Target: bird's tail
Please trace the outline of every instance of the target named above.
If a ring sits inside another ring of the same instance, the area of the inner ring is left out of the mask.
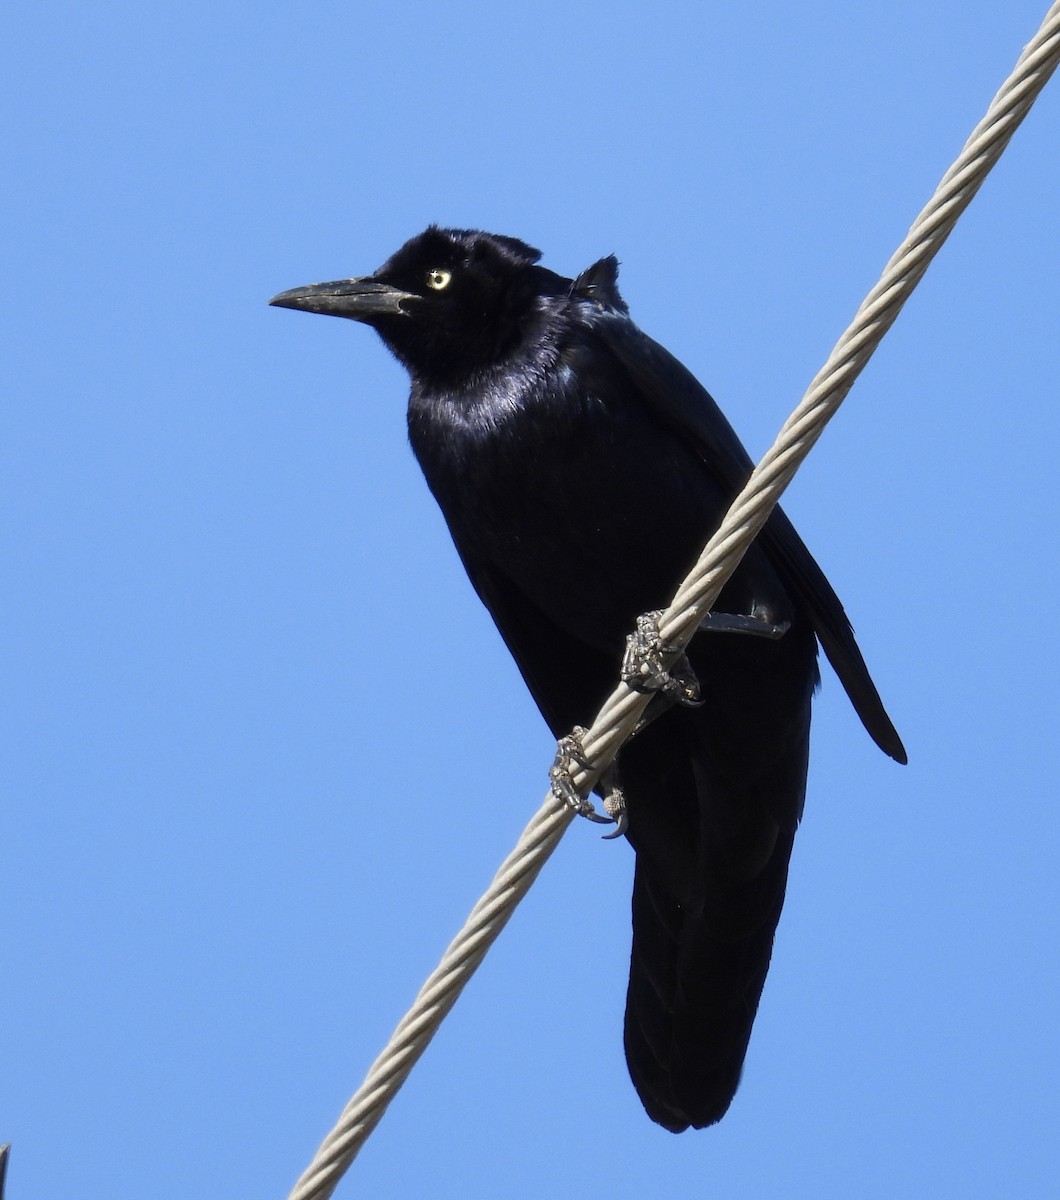
[[[753,880],[712,880],[708,895],[693,907],[679,903],[638,862],[633,891],[633,943],[624,1036],[627,1061],[637,1091],[652,1119],[673,1132],[708,1126],[721,1119],[735,1094],[772,952],[774,934],[782,908],[793,829],[775,850],[763,872]]]
[[[624,1034],[627,1062],[638,1094],[652,1119],[673,1132],[708,1126],[721,1119],[735,1094],[772,952],[774,935],[781,913],[798,812],[777,819],[752,795],[737,796],[724,815],[710,804],[705,816],[713,827],[703,830],[693,886],[677,897],[672,872],[653,873],[650,858],[638,853],[633,895],[633,940]],[[804,760],[796,787],[805,786]]]

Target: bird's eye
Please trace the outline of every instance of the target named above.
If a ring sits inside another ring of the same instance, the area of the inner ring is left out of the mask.
[[[450,283],[452,276],[451,271],[439,268],[428,271],[426,278],[427,286],[434,290],[444,290]]]

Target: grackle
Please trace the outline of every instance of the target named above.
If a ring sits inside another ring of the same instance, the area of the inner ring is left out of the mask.
[[[640,615],[667,602],[753,466],[722,411],[687,369],[635,326],[618,291],[616,258],[603,258],[572,281],[537,264],[541,254],[516,238],[433,226],[404,245],[374,275],[283,291],[273,305],[349,318],[372,326],[411,375],[408,436],[474,587],[488,609],[555,737],[592,718],[615,684],[625,641]],[[635,851],[632,954],[624,1024],[625,1051],[632,1080],[651,1119],[673,1132],[718,1122],[735,1094],[771,955],[806,786],[811,699],[818,682],[819,641],[868,732],[885,754],[905,763],[905,751],[874,687],[840,601],[783,512],[777,508],[720,595],[712,615],[688,646],[686,666],[702,686],[698,706],[672,705],[626,743],[615,768],[625,803],[626,834]]]

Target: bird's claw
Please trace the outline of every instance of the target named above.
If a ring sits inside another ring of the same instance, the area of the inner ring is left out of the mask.
[[[694,708],[702,705],[699,682],[687,658],[678,645],[663,641],[659,628],[662,610],[655,610],[638,616],[634,633],[628,636],[621,671],[621,680],[634,690],[643,693],[660,693],[672,703]],[[669,669],[664,665],[665,659],[677,655]]]
[[[615,785],[607,790],[603,802],[604,808],[609,817],[615,824],[616,828],[607,834],[602,835],[604,840],[611,840],[621,837],[628,831],[628,816],[624,794],[621,788]]]
[[[611,789],[605,799],[605,808],[610,815],[604,815],[598,812],[589,798],[581,794],[573,783],[572,766],[577,765],[589,770],[593,765],[585,753],[582,740],[588,731],[583,727],[575,725],[570,734],[558,739],[555,759],[549,770],[550,787],[554,796],[578,815],[595,823],[616,824],[618,829],[606,837],[617,837],[626,830],[625,804],[619,788]],[[613,803],[611,798],[617,794],[619,800]],[[612,802],[616,809],[612,814]]]
[[[558,740],[555,758],[549,770],[550,787],[554,796],[577,814],[592,820],[603,821],[608,820],[598,814],[590,801],[578,791],[573,781],[572,768],[575,764],[589,770],[592,765],[585,754],[582,739],[587,731],[584,727],[575,726],[571,733]]]

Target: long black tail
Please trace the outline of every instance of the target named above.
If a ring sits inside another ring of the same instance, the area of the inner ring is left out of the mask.
[[[740,653],[753,690],[741,694],[722,685],[701,710],[669,713],[632,740],[622,753],[621,770],[630,810],[630,840],[638,851],[632,903],[633,939],[624,1033],[626,1056],[633,1082],[650,1117],[673,1132],[710,1125],[724,1116],[736,1090],[768,968],[785,893],[790,855],[805,796],[814,646],[811,636],[800,632],[801,650],[794,643],[785,649],[789,671],[775,670],[782,654],[777,647],[772,677],[756,677],[768,664],[766,647],[756,655],[719,639],[713,661],[716,682],[726,683],[723,654]]]
[[[684,904],[674,900],[668,887],[638,862],[633,891],[633,942],[624,1031],[625,1050],[633,1083],[651,1119],[674,1132],[711,1125],[724,1115],[736,1091],[771,956],[774,934],[781,913],[794,829],[777,830],[775,849],[758,875],[749,879],[711,878],[702,898]]]

